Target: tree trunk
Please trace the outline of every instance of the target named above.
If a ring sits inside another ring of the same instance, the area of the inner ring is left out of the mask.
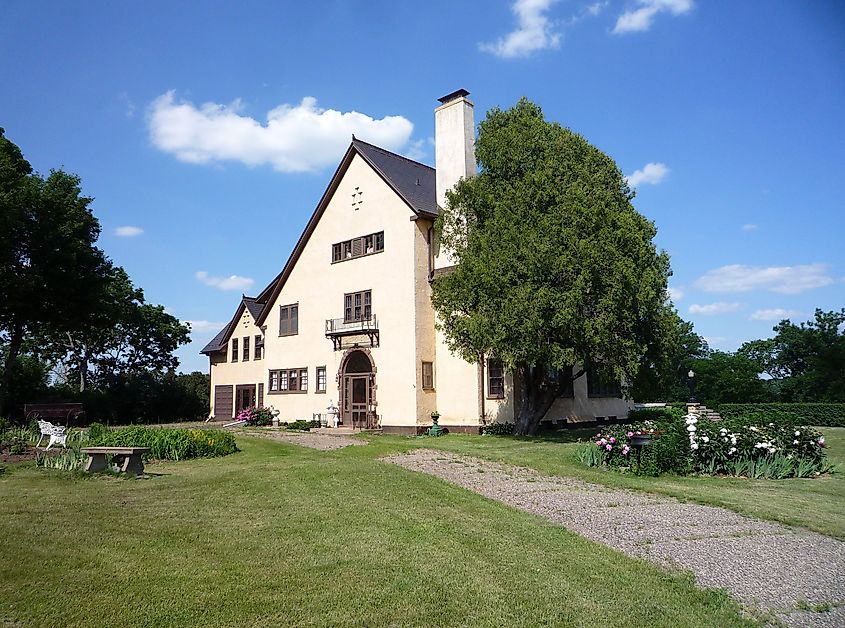
[[[518,368],[515,374],[515,426],[514,433],[518,435],[536,435],[542,419],[551,407],[561,390],[560,384],[547,380],[545,366],[524,366]]]
[[[79,379],[79,392],[82,393],[86,391],[88,378],[88,358],[87,347],[83,345],[78,359]]]
[[[24,329],[23,325],[13,325],[10,336],[10,341],[8,347],[8,352],[0,381],[0,417],[4,417],[7,410],[8,394],[14,365],[18,356],[23,342],[24,334]]]

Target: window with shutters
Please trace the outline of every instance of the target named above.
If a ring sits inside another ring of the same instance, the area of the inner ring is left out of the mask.
[[[233,338],[231,342],[231,358],[232,362],[237,362],[239,358],[238,355],[238,338]]]
[[[280,315],[279,336],[285,336],[294,335],[298,334],[298,304],[292,304],[290,305],[280,306]]]
[[[308,389],[308,373],[307,368],[296,368],[292,369],[270,370],[268,391],[270,394],[281,393],[305,393]]]
[[[371,290],[357,292],[344,294],[344,322],[353,322],[365,320],[370,320],[372,313]]]
[[[343,261],[384,251],[384,233],[383,231],[332,244],[332,263]]]
[[[258,360],[262,359],[263,355],[263,338],[260,334],[254,336],[254,359]]]
[[[250,339],[248,335],[243,338],[243,361],[249,361],[250,357]]]
[[[588,398],[616,398],[621,397],[621,386],[619,382],[614,381],[603,378],[596,370],[588,370],[586,374],[587,378]]]
[[[423,361],[421,370],[422,374],[422,385],[423,389],[428,390],[434,389],[434,382],[433,363],[429,362]]]

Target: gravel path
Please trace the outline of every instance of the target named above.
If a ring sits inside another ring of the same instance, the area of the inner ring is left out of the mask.
[[[257,436],[270,439],[294,444],[319,450],[330,450],[339,449],[347,446],[366,445],[366,441],[345,436],[338,436],[322,434],[315,434],[303,432],[272,431],[268,429],[259,431],[238,431],[235,433],[247,436]]]
[[[524,511],[544,517],[586,537],[636,557],[646,559],[665,567],[687,569],[694,573],[697,584],[703,587],[724,588],[744,605],[773,613],[778,619],[791,626],[845,626],[845,543],[816,533],[747,517],[725,509],[681,502],[673,498],[626,490],[613,489],[568,478],[544,475],[532,470],[432,450],[418,449],[406,454],[390,456],[384,460],[414,471],[429,474]]]

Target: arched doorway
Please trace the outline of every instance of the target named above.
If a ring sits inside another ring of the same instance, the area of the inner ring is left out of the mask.
[[[375,373],[376,369],[369,351],[356,349],[347,352],[341,363],[338,381],[340,386],[340,405],[341,421],[344,426],[362,429],[372,428],[376,427]]]

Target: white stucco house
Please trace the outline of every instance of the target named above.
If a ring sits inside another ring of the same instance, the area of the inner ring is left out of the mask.
[[[432,228],[447,191],[461,178],[475,174],[473,106],[463,89],[441,98],[435,113],[436,169],[354,138],[281,272],[255,297],[243,296],[230,322],[201,351],[210,358],[211,417],[229,420],[245,407],[265,405],[280,410],[280,420],[311,419],[333,403],[339,407],[342,425],[357,428],[381,427],[385,432],[420,433],[431,425],[431,412],[440,412],[440,424],[452,431],[476,433],[486,421],[513,421],[513,388],[511,378],[493,358],[470,364],[450,352],[436,326],[431,300],[431,280],[451,264],[447,251],[439,251]],[[587,376],[575,380],[573,389],[554,403],[545,419],[591,420],[625,416],[631,404]]]

